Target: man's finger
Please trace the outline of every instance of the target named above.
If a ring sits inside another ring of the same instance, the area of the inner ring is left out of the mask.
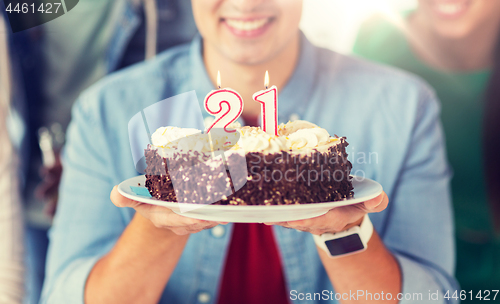
[[[110,198],[114,205],[118,207],[129,207],[133,208],[139,204],[141,203],[129,199],[123,196],[118,192],[117,187],[118,186],[114,186],[113,190],[111,191]]]
[[[380,195],[370,200],[364,202],[364,206],[368,212],[379,212],[383,210],[387,207],[389,201],[387,196],[385,192],[382,192]]]

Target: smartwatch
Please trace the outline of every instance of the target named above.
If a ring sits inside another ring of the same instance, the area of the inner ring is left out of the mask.
[[[356,226],[344,231],[336,233],[327,233],[320,235],[312,235],[317,246],[323,250],[332,258],[341,257],[361,252],[366,250],[368,246],[368,242],[373,234],[373,226],[369,218],[368,213],[364,217],[360,226]]]

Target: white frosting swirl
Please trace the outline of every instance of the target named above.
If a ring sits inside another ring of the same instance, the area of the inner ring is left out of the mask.
[[[278,130],[278,134],[281,136],[286,135],[284,136],[294,133],[299,130],[315,128],[319,128],[317,125],[307,121],[301,120],[297,120],[295,121],[289,122],[285,124],[283,123],[279,125]]]
[[[306,148],[314,148],[320,145],[323,145],[329,142],[330,136],[328,132],[325,129],[317,127],[307,129],[302,129],[294,132],[287,136],[287,147],[292,150]]]
[[[151,137],[153,146],[167,150],[189,151],[208,152],[224,149],[225,147],[231,148],[237,141],[240,135],[236,132],[228,133],[222,130],[215,130],[209,133],[202,134],[200,130],[187,128],[169,127],[162,127],[155,131]]]
[[[227,133],[222,130],[212,131],[208,134],[202,134],[200,130],[194,129],[171,127],[163,127],[158,129],[152,136],[152,144],[157,147],[163,150],[174,150],[207,152],[230,149],[233,151],[241,149],[246,152],[254,152],[277,153],[283,151],[302,151],[306,152],[318,148],[324,147],[334,141],[326,130],[312,123],[300,120],[279,125],[279,136],[270,135],[259,128],[234,126],[238,132],[231,133]]]
[[[200,130],[192,128],[181,128],[168,126],[166,127],[161,127],[154,132],[151,136],[151,141],[154,146],[159,147],[167,148],[168,147],[172,147],[171,144],[182,138],[187,137],[191,135],[197,134],[201,134]]]
[[[282,137],[278,137],[270,135],[266,133],[259,128],[251,127],[244,127],[239,130],[240,134],[240,138],[238,142],[238,147],[243,149],[246,152],[260,152],[277,153],[286,149],[285,139]]]

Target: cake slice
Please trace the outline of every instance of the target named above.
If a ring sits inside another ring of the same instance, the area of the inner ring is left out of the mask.
[[[330,136],[326,130],[306,121],[295,121],[279,125],[278,136],[269,135],[257,127],[236,127],[233,133],[212,130],[209,134],[202,134],[200,130],[169,127],[159,128],[152,136],[152,144],[145,149],[146,165],[146,186],[153,197],[166,201],[200,204],[245,205],[287,205],[339,201],[353,196],[353,188],[350,175],[352,165],[347,158],[346,148],[348,144],[345,137],[340,138]]]

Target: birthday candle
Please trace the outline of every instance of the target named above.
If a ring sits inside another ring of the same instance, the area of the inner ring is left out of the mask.
[[[277,87],[273,85],[271,88],[268,88],[269,84],[269,76],[268,71],[266,71],[264,84],[266,89],[258,92],[253,95],[253,99],[261,104],[261,127],[266,133],[278,136],[278,120],[277,116],[278,110],[278,92]]]
[[[212,91],[205,97],[204,106],[206,111],[215,117],[215,119],[211,126],[207,128],[207,134],[213,128],[223,128],[225,132],[231,133],[236,131],[234,130],[228,130],[227,126],[237,120],[241,114],[244,106],[242,97],[235,91],[229,88],[221,89],[220,70],[217,76],[217,83],[218,89]]]

